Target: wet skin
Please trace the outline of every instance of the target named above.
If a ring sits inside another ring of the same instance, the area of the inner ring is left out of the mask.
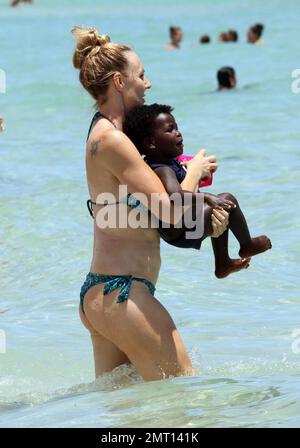
[[[204,193],[205,208],[204,209],[204,234],[203,239],[212,235],[211,217],[213,210],[226,209],[229,213],[229,227],[219,238],[212,238],[212,244],[215,257],[215,274],[217,278],[224,278],[230,274],[249,267],[251,257],[272,248],[271,242],[268,237],[262,236],[251,238],[246,220],[235,197],[229,193],[224,193],[216,195]],[[144,140],[144,151],[150,164],[157,163],[171,163],[174,158],[183,153],[183,139],[173,115],[166,113],[161,113],[155,118],[152,136]],[[176,192],[183,192],[174,172],[170,167],[159,167],[155,171],[160,178],[167,192],[170,195]],[[228,252],[228,243],[229,229],[230,229],[240,244],[239,259],[230,259]],[[179,238],[182,233],[182,229],[174,228],[164,229],[161,232],[167,242]],[[190,193],[196,198],[197,193]]]

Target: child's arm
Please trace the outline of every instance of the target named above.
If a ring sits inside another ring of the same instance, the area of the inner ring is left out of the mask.
[[[180,184],[178,181],[174,171],[168,167],[159,167],[154,170],[157,175],[160,179],[166,191],[170,195],[176,192],[183,194],[188,192],[182,189]],[[228,223],[228,212],[220,210],[213,210],[212,217],[212,222],[213,232],[212,237],[217,238],[226,230]],[[164,230],[160,229],[160,233],[163,235],[166,240],[170,239],[174,239],[173,231],[172,227],[171,229],[165,228]],[[205,194],[207,197],[207,201],[209,201],[208,197],[211,196],[211,200],[221,200],[217,196],[206,193]],[[193,202],[196,199],[197,193],[190,192]],[[220,217],[216,218],[215,214],[220,213],[222,216],[223,222],[219,221]],[[235,206],[231,201],[227,201],[230,205]],[[228,206],[224,208],[228,208]],[[171,238],[168,237],[171,236]]]
[[[177,192],[182,194],[186,191],[182,189],[180,184],[177,179],[175,172],[171,168],[167,167],[159,167],[154,170],[160,179],[163,184],[165,189],[169,196],[173,193]],[[204,193],[204,202],[211,207],[215,209],[227,209],[235,206],[235,204],[229,200],[224,199],[213,194],[208,193]],[[191,193],[194,200],[195,200],[196,194]]]
[[[179,182],[178,181],[175,173],[171,168],[167,167],[159,167],[154,170],[157,175],[160,179],[163,184],[166,191],[169,195],[169,196],[174,193],[177,192],[181,192],[183,191]]]

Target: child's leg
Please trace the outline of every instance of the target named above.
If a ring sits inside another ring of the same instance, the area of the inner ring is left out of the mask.
[[[229,230],[227,229],[220,237],[216,238],[211,238],[211,240],[215,258],[215,275],[219,278],[223,278],[227,276],[231,273],[239,271],[248,267],[250,261],[248,258],[244,259],[230,259],[228,252],[228,236]],[[204,206],[204,232],[203,239],[207,237],[212,235],[212,231],[211,218],[212,208],[206,204]]]
[[[246,220],[240,208],[237,200],[234,196],[229,193],[223,193],[216,196],[232,201],[237,207],[230,209],[229,222],[229,228],[240,243],[240,249],[239,253],[240,257],[244,258],[253,256],[263,252],[271,248],[272,247],[271,242],[267,237],[263,235],[255,238],[251,238]]]
[[[217,278],[225,278],[230,274],[248,268],[250,263],[250,258],[236,259],[230,259],[228,252],[228,238],[229,230],[227,229],[220,237],[216,238],[211,238],[211,240],[215,258],[215,274]]]

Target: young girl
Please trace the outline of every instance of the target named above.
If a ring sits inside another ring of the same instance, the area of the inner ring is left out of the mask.
[[[182,191],[180,184],[185,176],[185,171],[182,165],[178,162],[177,157],[183,153],[183,139],[172,113],[173,109],[169,106],[156,104],[138,106],[127,115],[124,127],[124,131],[142,154],[149,165],[160,178],[169,195]],[[204,193],[204,233],[202,237],[197,239],[190,239],[186,238],[187,229],[181,228],[159,229],[162,238],[169,244],[180,247],[200,249],[202,241],[207,237],[212,235],[211,216],[212,208],[224,208],[230,213],[229,220],[229,228],[237,239],[240,245],[239,255],[241,259],[230,259],[228,252],[228,229],[218,238],[211,238],[215,259],[215,274],[217,278],[223,278],[232,273],[248,267],[251,257],[272,248],[271,242],[267,236],[262,236],[251,238],[245,218],[235,197],[229,193],[224,193],[216,195]]]

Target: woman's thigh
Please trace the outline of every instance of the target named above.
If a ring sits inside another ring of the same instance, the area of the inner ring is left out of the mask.
[[[107,339],[101,334],[92,326],[79,306],[79,312],[81,320],[83,324],[90,333],[91,338],[93,347],[94,360],[95,368],[95,374],[96,378],[106,372],[110,372],[115,368],[123,364],[129,364],[130,362],[128,358],[117,346]]]
[[[119,289],[103,297],[103,287],[99,285],[88,291],[84,303],[85,315],[90,325],[100,334],[120,350],[134,365],[145,380],[155,380],[174,375],[188,374],[192,373],[192,366],[180,335],[169,313],[158,300],[151,295],[147,287],[139,282],[133,281],[128,300],[121,303],[115,303]]]

